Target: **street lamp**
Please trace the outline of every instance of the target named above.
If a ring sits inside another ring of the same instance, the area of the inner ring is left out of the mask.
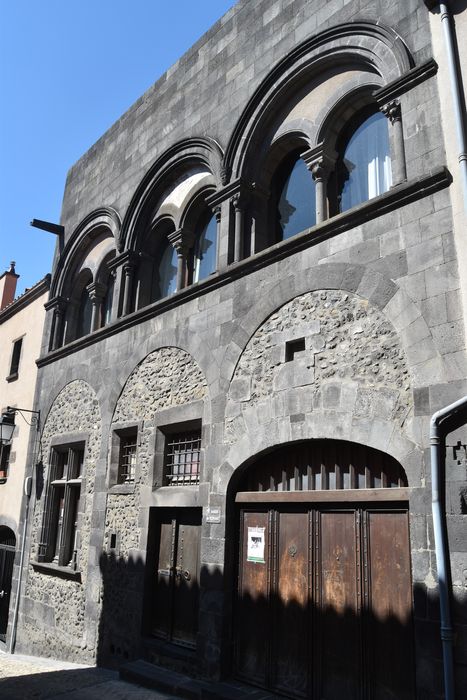
[[[12,441],[13,434],[15,427],[15,422],[14,420],[15,412],[10,410],[9,406],[6,411],[2,415],[0,419],[0,443],[3,448],[3,445],[7,445]]]

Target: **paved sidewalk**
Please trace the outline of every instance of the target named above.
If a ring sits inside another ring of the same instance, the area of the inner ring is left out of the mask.
[[[40,700],[60,698],[75,700],[177,700],[174,696],[150,690],[119,680],[117,672],[94,667],[74,664],[47,659],[0,652],[0,700]]]

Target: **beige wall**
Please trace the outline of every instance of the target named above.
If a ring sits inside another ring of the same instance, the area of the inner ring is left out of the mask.
[[[39,357],[45,313],[44,304],[48,297],[48,289],[42,295],[21,308],[14,314],[2,322],[0,316],[0,410],[4,410],[9,405],[32,409],[33,405],[37,368],[35,361]],[[15,418],[16,427],[11,447],[11,458],[7,481],[0,484],[0,525],[7,525],[17,533],[26,467],[29,473],[32,465],[27,465],[27,456],[30,428],[19,414]],[[22,337],[23,339],[21,355],[17,379],[9,382],[6,379],[10,372],[13,342]],[[26,419],[30,422],[31,414],[25,414]]]

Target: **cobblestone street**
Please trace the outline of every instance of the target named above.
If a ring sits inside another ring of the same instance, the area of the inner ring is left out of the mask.
[[[0,699],[5,700],[42,700],[56,698],[67,698],[71,700],[139,700],[176,700],[175,696],[150,690],[119,680],[117,672],[104,669],[27,656],[13,655],[0,652]]]

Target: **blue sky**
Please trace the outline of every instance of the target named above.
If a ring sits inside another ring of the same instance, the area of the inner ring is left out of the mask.
[[[0,0],[0,275],[14,259],[19,278],[17,292],[21,293],[50,271],[55,241],[53,235],[31,227],[29,221],[35,218],[58,223],[66,175],[69,168],[167,68],[171,66],[205,31],[234,4],[234,0],[178,0],[172,3],[165,0]]]

